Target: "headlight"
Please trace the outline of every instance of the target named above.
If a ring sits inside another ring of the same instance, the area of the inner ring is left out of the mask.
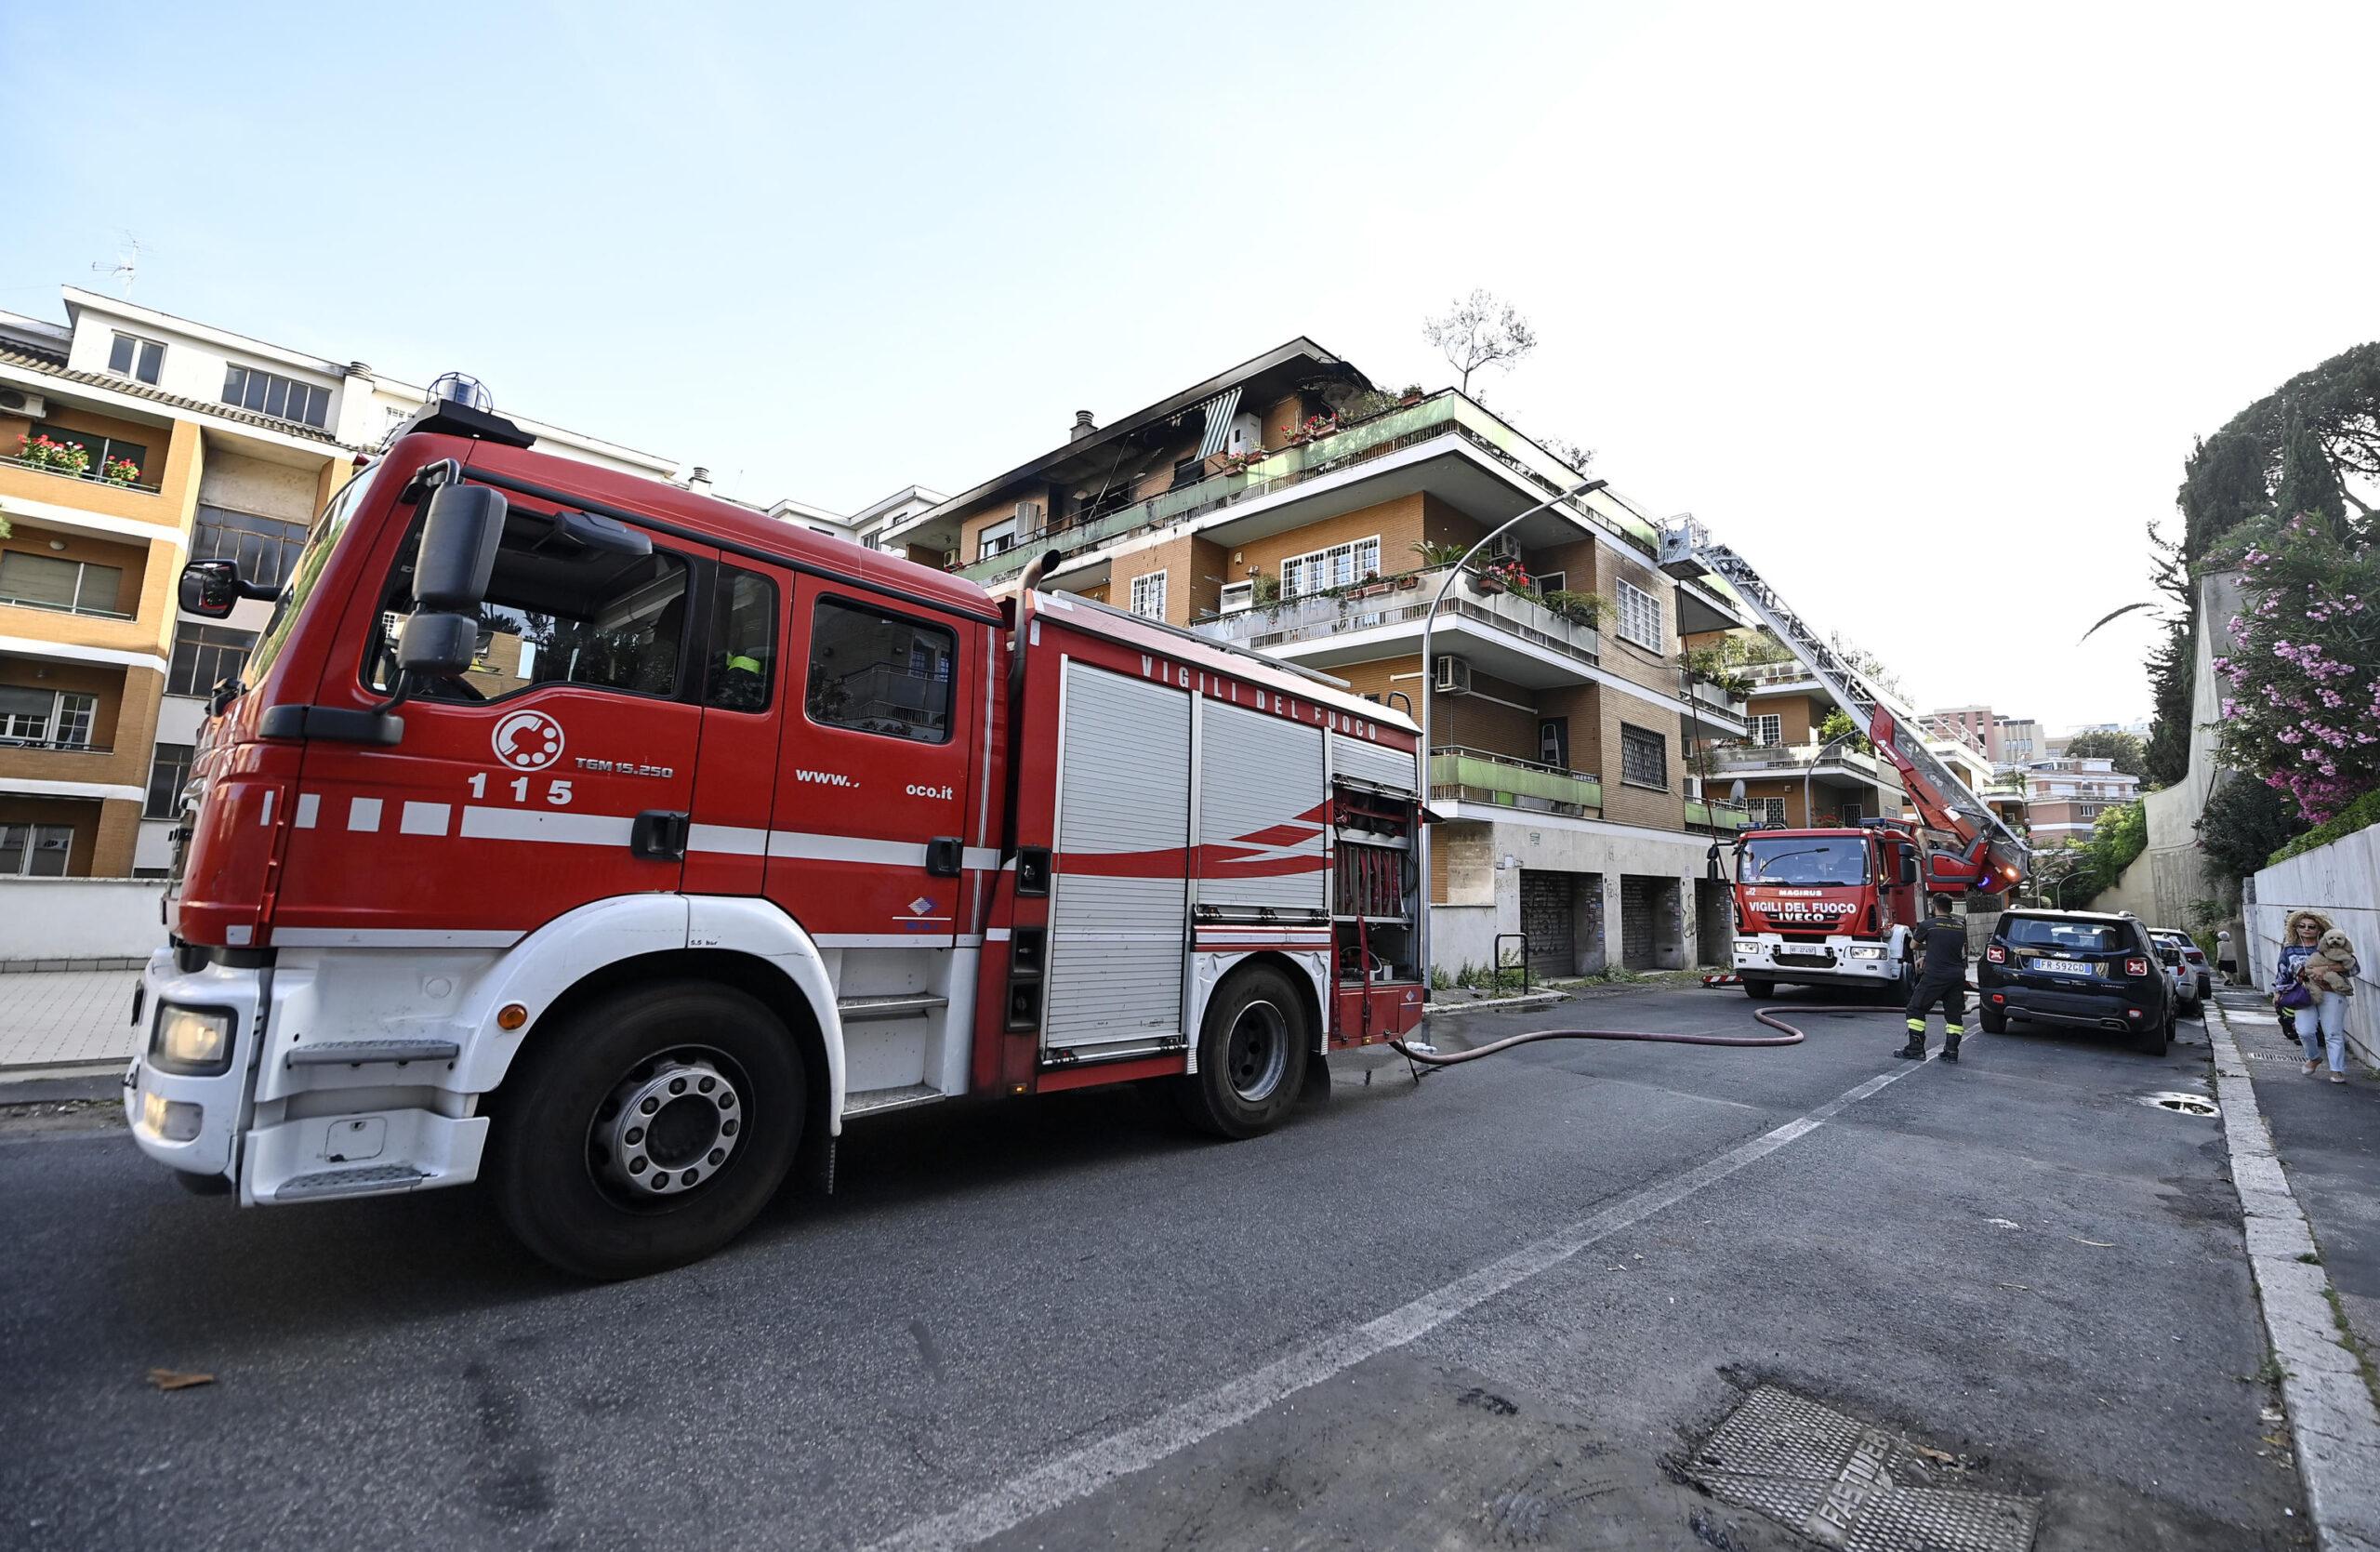
[[[225,1071],[230,1065],[234,1015],[228,1010],[197,1009],[161,1003],[148,1055],[152,1065],[168,1072],[195,1076],[216,1075]]]
[[[1734,944],[1735,951],[1740,954],[1758,954],[1764,946],[1757,940],[1746,940],[1739,939]]]
[[[1852,946],[1848,950],[1848,957],[1856,959],[1881,959],[1884,953],[1884,949],[1881,945]]]

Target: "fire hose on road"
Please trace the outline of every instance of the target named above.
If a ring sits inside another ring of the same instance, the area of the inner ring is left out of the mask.
[[[1772,1006],[1754,1009],[1756,1021],[1783,1032],[1775,1035],[1736,1036],[1678,1032],[1602,1029],[1547,1029],[1526,1031],[1456,1054],[1440,1054],[1433,1048],[1393,1040],[1386,1043],[1410,1061],[1430,1068],[1448,1068],[1540,1041],[1565,1040],[1596,1040],[1739,1047],[1783,1047],[1804,1042],[1805,1032],[1777,1015],[1788,1011],[1799,1015],[1893,1012],[1885,1003],[1852,1004],[1798,1006],[1789,1009]]]

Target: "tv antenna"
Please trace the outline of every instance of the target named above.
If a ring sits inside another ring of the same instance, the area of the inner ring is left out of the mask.
[[[143,245],[131,232],[121,232],[122,247],[115,262],[95,261],[89,267],[94,272],[120,278],[123,297],[128,298],[133,289]]]

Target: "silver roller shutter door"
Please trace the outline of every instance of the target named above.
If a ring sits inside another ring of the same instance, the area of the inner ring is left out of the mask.
[[[1336,776],[1364,780],[1388,790],[1408,794],[1417,792],[1417,763],[1413,755],[1336,733],[1332,736],[1333,771]]]
[[[1044,1041],[1045,1048],[1091,1053],[1181,1037],[1187,900],[1191,698],[1187,694],[1072,661],[1065,668],[1051,964]],[[1144,876],[1122,877],[1068,869],[1068,858],[1157,853],[1129,867]]]
[[[1324,802],[1323,730],[1272,715],[1211,700],[1201,702],[1199,846],[1204,872],[1196,886],[1200,904],[1322,910],[1326,905],[1325,831],[1315,820],[1301,818]],[[1282,858],[1310,860],[1311,871],[1234,875],[1230,856],[1252,855],[1251,863]],[[1289,830],[1303,830],[1302,838],[1289,839]]]

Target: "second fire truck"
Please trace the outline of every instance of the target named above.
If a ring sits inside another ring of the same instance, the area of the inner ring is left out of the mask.
[[[1731,962],[1750,996],[1766,999],[1782,984],[1882,987],[1905,998],[1916,984],[1912,930],[1924,918],[1928,895],[1998,894],[2012,889],[2025,877],[2028,848],[1888,705],[1881,690],[1795,613],[1749,563],[1687,518],[1661,533],[1661,569],[1683,579],[1713,575],[1793,654],[1897,773],[1917,815],[1915,820],[1881,819],[1848,828],[1755,830],[1739,835],[1732,849],[1735,934]],[[1711,876],[1721,877],[1720,847],[1713,843]]]
[[[627,1276],[702,1256],[737,1234],[790,1175],[830,1181],[834,1138],[852,1121],[965,1096],[1012,1098],[1103,1083],[1161,1083],[1199,1127],[1240,1138],[1277,1125],[1329,1051],[1408,1034],[1421,1021],[1414,842],[1421,816],[1414,724],[1330,681],[1032,584],[1004,603],[964,581],[684,490],[542,454],[508,420],[437,405],[337,496],[313,531],[238,683],[219,686],[168,909],[171,945],[148,964],[134,1018],[147,1028],[125,1100],[138,1147],[192,1184],[257,1206],[406,1192],[487,1178],[500,1214],[537,1254],[588,1277]],[[184,573],[183,606],[214,618],[263,590],[218,560]]]

